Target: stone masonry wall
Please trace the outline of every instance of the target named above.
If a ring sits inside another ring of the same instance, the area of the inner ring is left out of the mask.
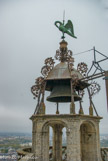
[[[33,115],[31,118],[33,125],[32,147],[32,151],[35,155],[37,157],[42,161],[49,161],[49,126],[53,126],[58,124],[59,125],[63,125],[61,126],[66,127],[67,141],[67,161],[101,161],[100,152],[99,130],[99,121],[101,118],[101,117],[85,115],[74,115],[68,114],[62,115],[64,114],[60,115]],[[85,135],[84,139],[81,140],[81,129],[80,129],[82,124],[84,124],[85,128],[85,132],[84,135]],[[86,145],[86,151],[87,155],[84,156],[84,148]],[[93,145],[92,147],[92,143],[90,146],[90,139],[92,139]],[[57,161],[57,158],[56,160],[53,161]],[[87,150],[88,147],[88,152]],[[82,140],[82,144],[81,142]]]

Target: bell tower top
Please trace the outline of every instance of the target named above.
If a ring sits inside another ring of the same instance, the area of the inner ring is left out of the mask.
[[[74,66],[74,59],[72,56],[72,51],[67,48],[68,43],[64,40],[63,39],[60,43],[60,46],[58,50],[56,50],[55,60],[61,61],[60,62],[60,63],[56,65],[54,65],[55,63],[54,59],[51,57],[50,57],[45,60],[45,65],[42,67],[41,72],[43,76],[44,77],[39,77],[37,78],[34,86],[32,86],[31,91],[32,92],[34,96],[38,98],[37,106],[36,107],[35,114],[45,113],[45,109],[44,100],[45,91],[51,91],[50,96],[47,97],[46,100],[51,102],[62,103],[71,102],[71,108],[70,113],[75,114],[75,103],[73,102],[80,101],[80,105],[81,107],[81,102],[83,95],[83,90],[89,86],[90,85],[86,82],[80,80],[84,78],[83,73],[87,71],[86,68],[87,68],[85,64],[84,63],[80,65],[80,67],[81,68],[75,69]],[[81,66],[82,65],[83,65],[85,70],[82,72],[80,71],[82,67]]]
[[[87,80],[87,73],[88,69],[87,65],[83,62],[79,63],[76,70],[74,67],[74,59],[72,53],[72,51],[67,48],[68,43],[64,40],[64,34],[68,34],[70,36],[74,38],[76,38],[75,33],[74,35],[74,30],[72,22],[68,20],[67,24],[61,23],[60,21],[56,21],[55,24],[58,29],[63,33],[62,40],[59,44],[60,44],[59,48],[56,52],[55,57],[55,60],[54,59],[51,57],[45,59],[44,65],[41,70],[41,74],[44,75],[37,78],[35,83],[36,84],[31,87],[31,91],[34,96],[34,98],[37,98],[37,103],[36,108],[34,114],[45,114],[45,106],[44,102],[45,96],[45,91],[50,91],[50,95],[45,99],[48,101],[57,103],[57,109],[58,107],[58,103],[63,103],[70,102],[70,114],[76,114],[75,109],[75,102],[79,100],[80,111],[79,109],[79,114],[84,114],[84,112],[82,106],[82,101],[84,94],[84,89],[87,89],[88,92],[90,105],[89,110],[89,114],[93,116],[93,107],[97,115],[97,113],[92,100],[92,96],[98,92],[99,92],[100,88],[100,87],[97,83],[93,82],[94,83],[89,84]],[[55,65],[55,61],[56,59],[57,60],[61,62],[60,63]],[[58,113],[59,112],[55,113],[58,114]]]

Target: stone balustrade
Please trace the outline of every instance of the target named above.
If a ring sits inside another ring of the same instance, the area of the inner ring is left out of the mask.
[[[33,155],[32,150],[29,146],[29,148],[24,148],[17,151],[19,158],[20,158],[19,161],[30,161],[34,161],[34,153]],[[102,161],[108,161],[108,147],[103,147],[99,150],[101,151],[101,155]],[[67,150],[65,145],[64,147],[63,145],[62,150],[62,160],[65,161],[67,160],[66,151]],[[52,159],[53,154],[51,153],[53,153],[52,148],[52,147],[51,145],[49,148],[49,161],[53,160]],[[41,161],[41,158],[35,158],[35,161]],[[27,159],[28,157],[28,160]]]

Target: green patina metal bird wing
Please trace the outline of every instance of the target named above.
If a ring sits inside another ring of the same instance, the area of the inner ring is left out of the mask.
[[[75,38],[77,38],[74,34],[74,28],[72,23],[71,20],[68,20],[67,25],[66,23],[65,27],[67,30],[66,29],[67,32],[66,33],[71,36]]]
[[[64,38],[64,33],[68,34],[69,35],[74,38],[78,38],[74,35],[74,30],[73,25],[71,21],[72,20],[68,20],[67,24],[65,26],[64,23],[60,22],[61,21],[57,21],[56,20],[55,25],[63,34],[62,38],[64,39],[65,37]]]

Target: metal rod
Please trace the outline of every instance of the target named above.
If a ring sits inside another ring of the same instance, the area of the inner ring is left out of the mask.
[[[63,26],[65,23],[65,11],[64,9],[63,16]]]
[[[102,75],[99,76],[87,79],[86,81],[88,81],[96,79],[102,77]]]
[[[87,73],[87,77],[88,75],[91,70],[93,66],[93,62],[92,65]]]
[[[70,82],[71,84],[71,102],[74,103],[74,96],[73,95],[74,91],[73,90],[72,80],[72,78]]]
[[[58,101],[57,103],[57,112],[58,110]]]
[[[34,114],[38,113],[40,108],[41,103],[44,103],[45,90],[46,84],[46,80],[45,82],[43,90],[43,94],[41,91],[42,90],[40,90],[38,98],[38,101]],[[40,97],[42,93],[42,97],[40,102]]]
[[[104,58],[106,59],[103,59],[99,61],[97,61],[97,63],[107,60],[108,58]]]
[[[108,109],[108,79],[105,79],[106,87],[106,91],[107,103],[107,111]],[[105,72],[105,77],[108,77],[108,71]]]
[[[96,63],[96,56],[95,51],[95,47],[93,47],[94,55],[94,60]]]
[[[102,71],[100,72],[104,71],[96,61],[94,64],[94,66],[96,69]],[[96,65],[97,65],[97,66],[96,67]]]
[[[87,50],[79,53],[73,54],[73,56],[85,53],[93,50],[94,49],[89,49],[91,50]]]
[[[58,101],[57,103],[57,112],[58,110]]]
[[[105,76],[105,72],[100,72],[102,73],[96,73],[98,74],[88,76],[84,78],[78,79],[82,81],[83,79],[83,81],[88,80],[89,80],[90,77],[90,80],[97,78],[99,78],[95,76],[99,76],[100,77]]]
[[[34,113],[35,115],[37,113],[39,109],[40,99],[41,91],[39,91],[39,94],[37,103]]]
[[[101,55],[107,58],[108,58],[107,56],[96,50],[95,51],[97,52]]]
[[[44,88],[43,89],[42,100],[43,104],[44,102],[45,90],[46,86],[46,82],[45,80]]]
[[[89,88],[87,88],[89,96],[90,104],[91,107],[91,103],[92,104],[95,112],[98,117],[98,114],[93,102],[92,99]]]
[[[96,68],[93,74],[94,75],[96,73],[97,69],[98,68]]]
[[[92,100],[91,101],[91,102],[95,111],[96,115],[99,116],[96,109]]]
[[[57,101],[57,107],[56,114],[59,114],[59,103]]]
[[[90,104],[91,106],[91,97],[89,88],[87,86],[87,89],[89,97]]]

